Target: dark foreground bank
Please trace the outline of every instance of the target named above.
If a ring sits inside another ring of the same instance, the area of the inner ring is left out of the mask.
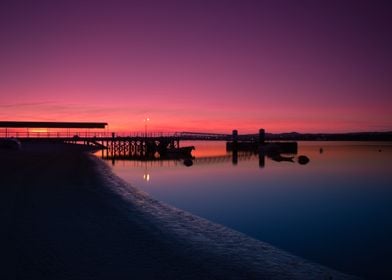
[[[1,181],[0,210],[1,226],[0,235],[1,279],[350,279],[346,275],[292,256],[269,245],[158,202],[128,185],[111,173],[109,168],[103,163],[75,147],[34,145],[25,145],[22,151],[0,150],[0,167]]]

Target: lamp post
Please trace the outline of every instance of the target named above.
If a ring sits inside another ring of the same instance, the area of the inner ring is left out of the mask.
[[[144,119],[145,127],[145,137],[147,137],[147,124],[150,119],[148,117]]]

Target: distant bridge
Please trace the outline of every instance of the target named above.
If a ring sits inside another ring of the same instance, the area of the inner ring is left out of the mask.
[[[174,134],[177,135],[182,139],[180,140],[204,141],[233,141],[233,134],[222,134],[212,133],[192,132],[178,132]],[[255,142],[259,141],[259,134],[246,134],[242,135],[237,135],[237,139],[238,141],[247,142]]]

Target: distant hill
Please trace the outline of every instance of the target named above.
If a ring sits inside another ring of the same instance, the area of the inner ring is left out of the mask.
[[[392,141],[392,130],[387,132],[365,132],[343,133],[301,133],[295,132],[274,134],[272,133],[266,133],[266,140],[293,140],[316,141]]]

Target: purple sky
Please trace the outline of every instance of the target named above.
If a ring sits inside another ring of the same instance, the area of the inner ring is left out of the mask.
[[[392,29],[391,4],[387,1],[260,1],[32,1],[0,1],[0,120],[102,121],[108,121],[112,129],[131,131],[143,129],[145,117],[150,117],[150,130],[182,130],[226,132],[236,128],[243,132],[253,132],[262,127],[270,131],[328,132],[392,130]]]

